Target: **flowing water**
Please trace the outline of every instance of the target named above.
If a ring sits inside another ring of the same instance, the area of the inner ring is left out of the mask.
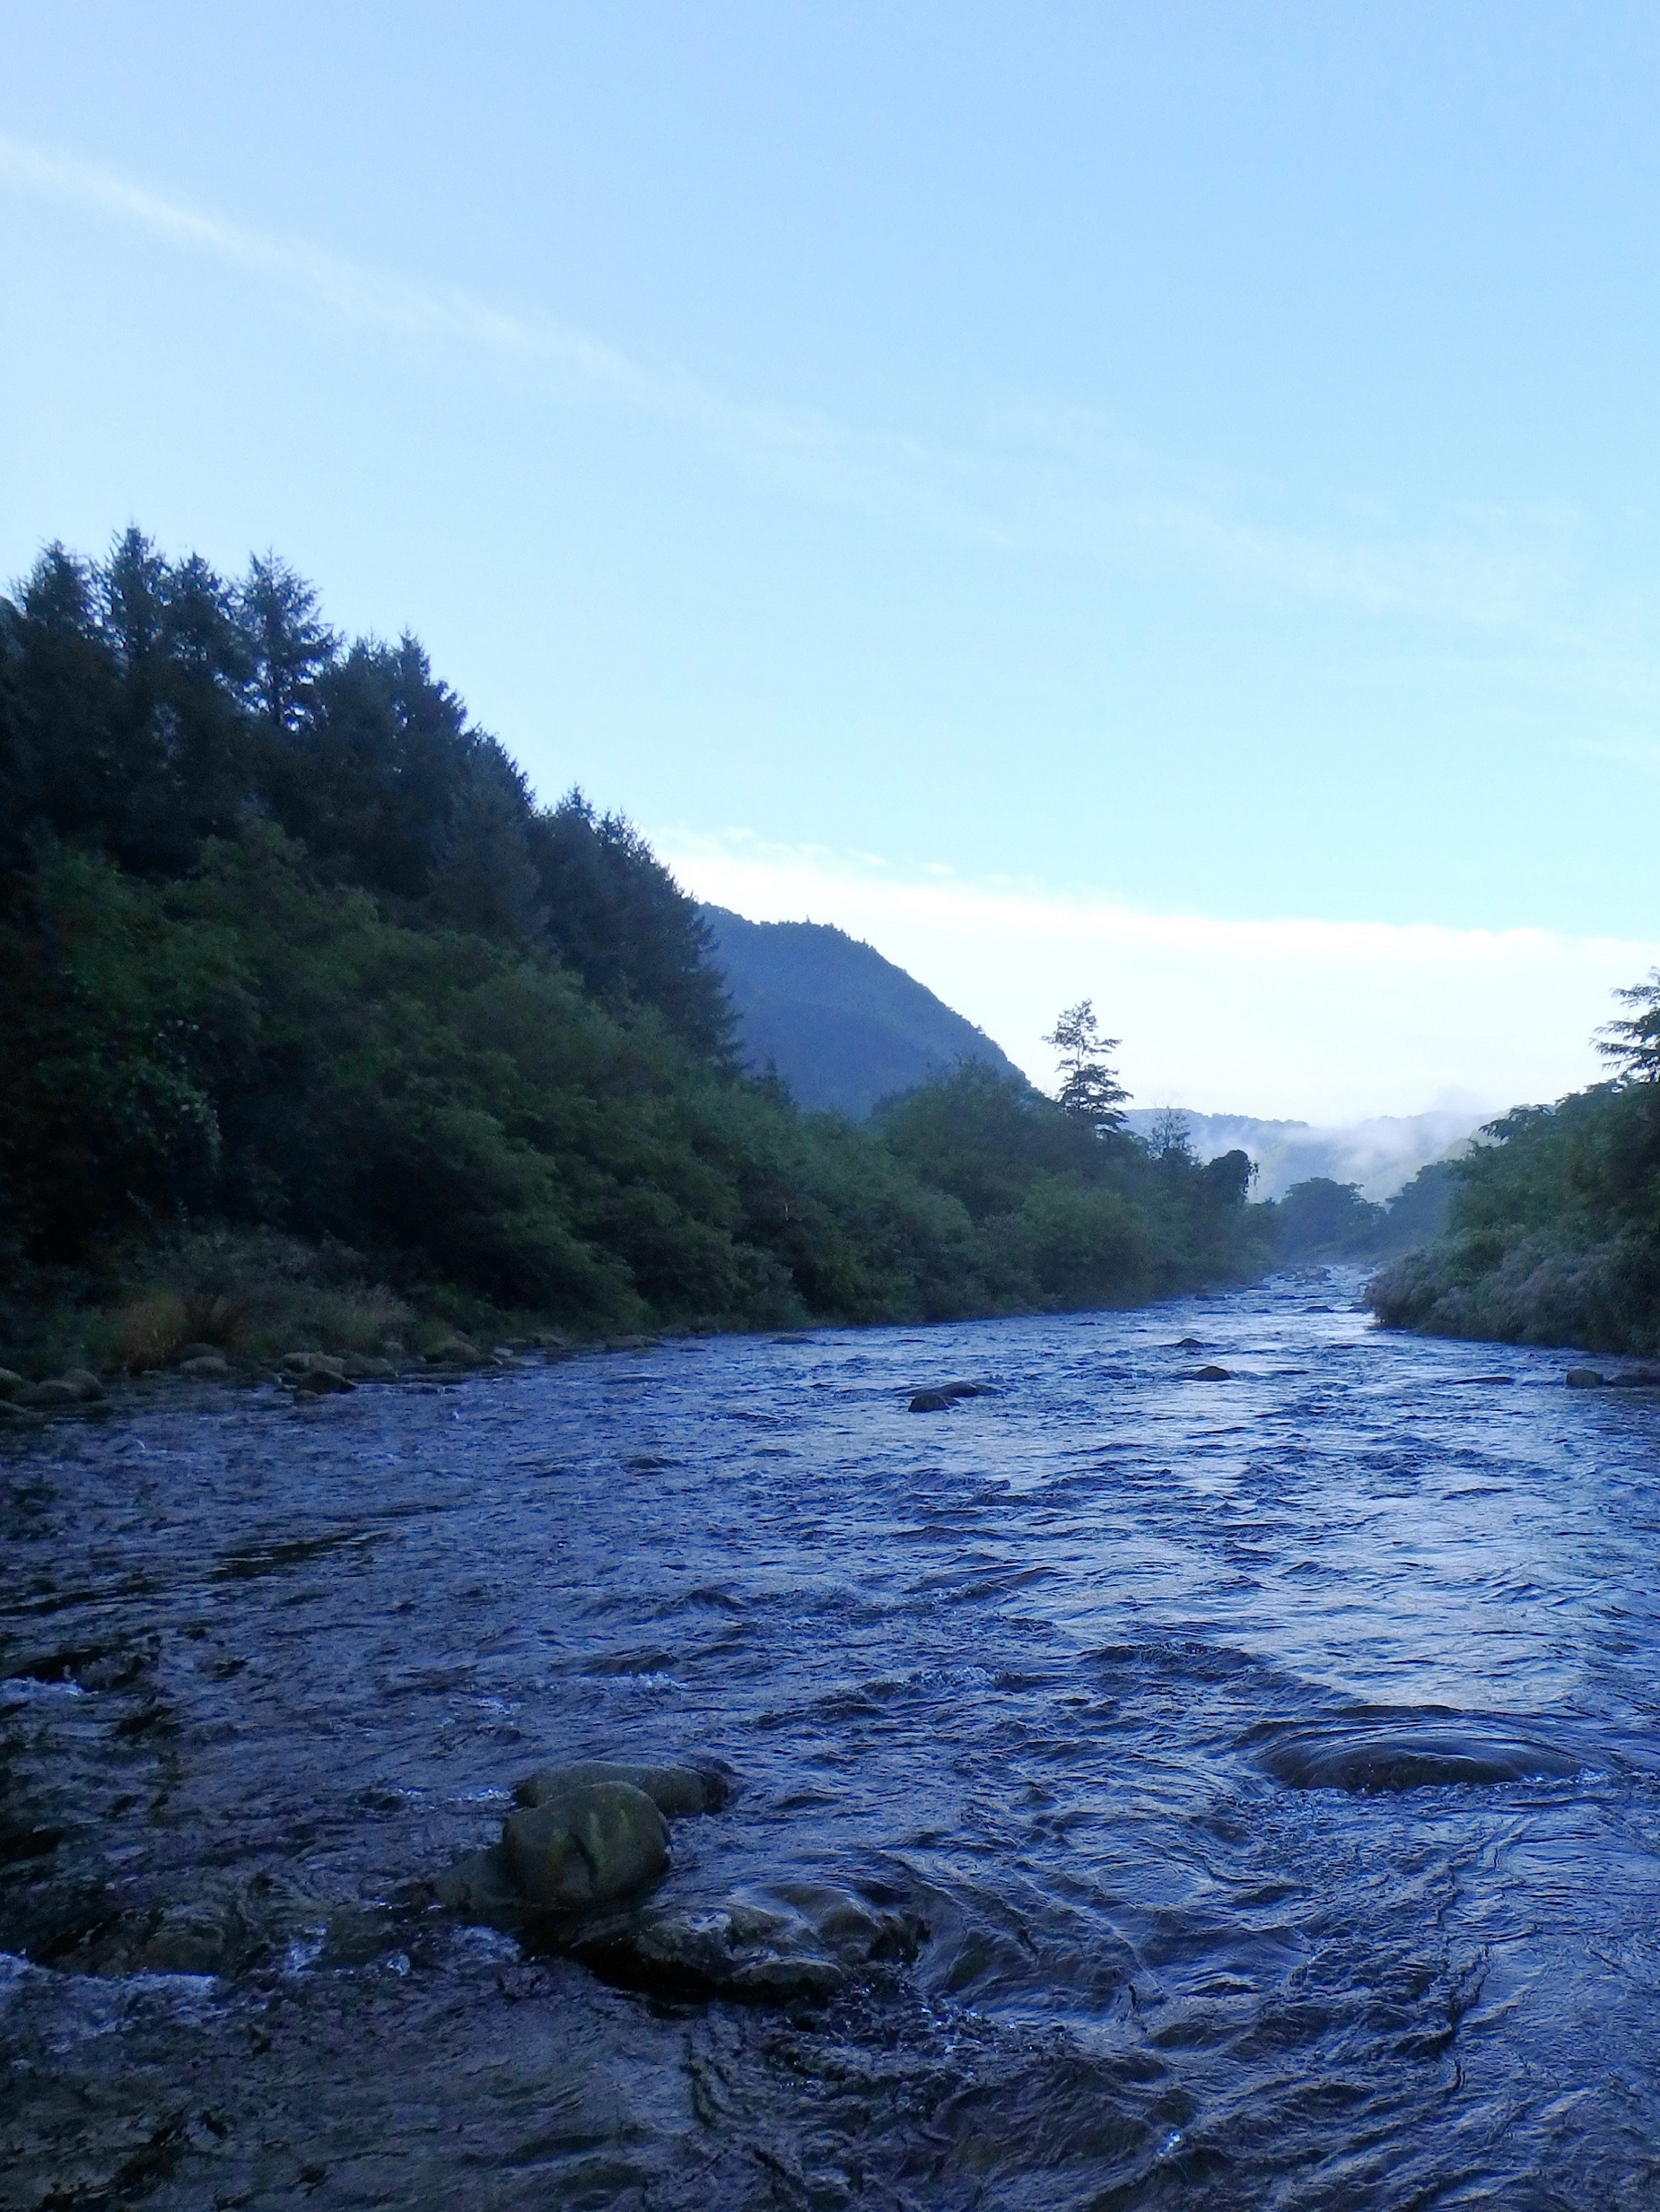
[[[279,1392],[167,1389],[119,1419],[9,1441],[0,1466],[5,1877],[0,1893],[1,2203],[183,2206],[1638,2207],[1660,2204],[1659,1403],[1639,1394],[1566,1391],[1562,1356],[1416,1340],[1374,1330],[1339,1275],[1145,1311],[774,1340],[700,1340],[293,1406]],[[816,2009],[652,2001],[431,1908],[418,1881],[496,1833],[513,1780],[550,1759],[710,1757],[737,1782],[725,1812],[676,1824],[667,1905],[817,1886],[913,1912],[928,1930],[915,1957],[873,1966]],[[941,1413],[909,1413],[910,1391],[962,1376],[997,1388]]]

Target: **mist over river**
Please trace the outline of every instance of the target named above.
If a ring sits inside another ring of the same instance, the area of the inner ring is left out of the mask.
[[[1566,1357],[1384,1334],[1355,1308],[1358,1277],[1338,1273],[1138,1311],[769,1339],[712,1338],[293,1404],[281,1393],[169,1386],[122,1417],[8,1439],[1,1464],[0,1716],[4,1735],[0,2204],[516,2207],[1637,2207],[1660,2204],[1660,1401],[1562,1388]],[[920,1949],[859,1969],[822,2005],[654,1998],[445,1915],[419,1884],[498,1832],[513,1782],[540,1764],[593,1757],[711,1759],[736,1785],[724,1811],[676,1822],[665,1908],[836,1893],[925,1926]],[[937,1413],[908,1412],[913,1391],[962,1377],[996,1388]]]

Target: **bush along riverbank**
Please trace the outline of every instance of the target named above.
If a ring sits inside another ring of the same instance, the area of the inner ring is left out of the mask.
[[[1454,1163],[1447,1231],[1425,1249],[1400,1257],[1381,1271],[1368,1291],[1369,1302],[1385,1324],[1440,1334],[1641,1354],[1660,1352],[1660,971],[1620,995],[1630,1012],[1603,1030],[1599,1044],[1617,1068],[1610,1080],[1546,1106],[1521,1108],[1487,1127],[1475,1148]]]
[[[1061,1098],[970,1065],[890,1104],[868,1124],[798,1112],[781,1085],[743,1079],[730,1048],[731,1013],[696,910],[629,823],[571,795],[543,807],[501,744],[474,725],[416,641],[343,642],[324,621],[313,591],[274,558],[229,584],[196,556],[168,562],[135,530],[97,562],[51,547],[0,612],[0,969],[9,979],[0,1064],[0,1363],[31,1384],[67,1370],[144,1371],[216,1358],[259,1369],[294,1351],[370,1360],[552,1331],[589,1340],[645,1330],[878,1322],[1122,1303],[1252,1277],[1272,1256],[1266,1210],[1250,1205],[1244,1155],[1201,1165],[1181,1143],[1151,1148],[1124,1131],[1091,1023],[1067,1030]]]

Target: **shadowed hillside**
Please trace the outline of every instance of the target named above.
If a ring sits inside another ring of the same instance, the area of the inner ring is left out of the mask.
[[[873,948],[831,926],[806,922],[756,923],[718,907],[704,906],[700,915],[709,933],[711,960],[724,975],[739,1019],[737,1042],[745,1065],[757,1074],[772,1067],[806,1109],[835,1109],[862,1121],[882,1097],[915,1088],[964,1060],[978,1061],[1009,1078],[1019,1073],[985,1034]]]

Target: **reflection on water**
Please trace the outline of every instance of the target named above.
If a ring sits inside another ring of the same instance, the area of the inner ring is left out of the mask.
[[[433,1386],[369,1388],[295,1412],[276,1393],[183,1395],[119,1425],[50,1431],[3,1463],[1,2028],[6,2050],[3,2203],[1146,2207],[1647,2206],[1660,2201],[1660,1793],[1656,1744],[1659,1406],[1562,1389],[1563,1358],[1382,1336],[1339,1278],[1141,1312],[767,1340],[708,1340]],[[541,1763],[603,1755],[719,1758],[740,1785],[727,1812],[677,1824],[666,1905],[836,1891],[915,1915],[929,1932],[918,1956],[871,1966],[823,2008],[658,2004],[427,1909],[417,1882],[496,1832],[512,1781]],[[916,1391],[970,1378],[998,1390],[909,1413]]]

